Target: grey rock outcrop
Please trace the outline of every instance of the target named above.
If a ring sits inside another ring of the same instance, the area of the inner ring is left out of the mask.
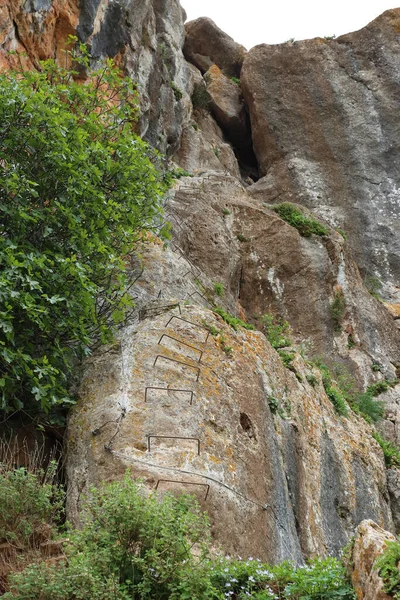
[[[246,51],[244,47],[238,44],[228,35],[224,32],[209,18],[202,17],[186,23],[185,28],[186,34],[184,48],[184,53],[187,60],[196,66],[204,73],[215,63],[227,76],[239,76]]]
[[[335,227],[340,227],[348,233],[347,239],[364,278],[378,277],[384,285],[383,295],[399,304],[400,256],[400,184],[399,173],[400,139],[399,132],[400,86],[398,68],[400,53],[398,38],[400,23],[400,8],[386,12],[362,30],[333,40],[317,39],[271,46],[258,45],[245,56],[241,77],[242,88],[250,113],[254,146],[263,179],[255,185],[254,193],[267,202],[295,201],[313,209]]]
[[[139,133],[156,148],[169,154],[178,148],[182,131],[182,125],[189,120],[191,109],[190,99],[192,82],[192,72],[185,60],[182,51],[184,40],[184,12],[178,0],[147,0],[139,2],[135,0],[66,0],[52,0],[28,3],[22,0],[7,1],[0,8],[0,68],[32,68],[42,59],[55,58],[65,64],[64,50],[69,35],[75,35],[83,42],[89,45],[94,63],[111,56],[137,84],[140,94],[141,114]],[[10,55],[9,51],[20,53]]]
[[[71,412],[68,430],[68,517],[77,520],[81,497],[91,484],[118,479],[130,466],[133,475],[143,477],[150,488],[170,492],[192,491],[211,516],[214,539],[228,552],[278,562],[285,558],[301,563],[304,557],[338,552],[361,520],[371,518],[390,530],[392,526],[382,451],[370,434],[370,427],[358,417],[339,418],[327,397],[317,372],[315,388],[306,382],[310,369],[298,355],[294,362],[295,373],[286,369],[261,332],[235,331],[210,311],[195,305],[181,304],[180,308],[171,306],[144,314],[140,322],[125,329],[118,344],[99,353],[87,361],[78,404]],[[208,327],[212,327],[214,335],[208,335]]]

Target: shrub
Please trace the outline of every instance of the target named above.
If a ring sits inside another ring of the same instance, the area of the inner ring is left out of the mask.
[[[191,98],[194,109],[208,111],[210,110],[211,97],[204,84],[195,84]]]
[[[219,283],[214,283],[214,291],[215,293],[218,297],[222,297],[224,293],[224,288],[223,284]]]
[[[369,292],[372,296],[379,300],[380,298],[380,293],[382,289],[382,282],[378,277],[371,275],[367,275],[364,280],[364,284]]]
[[[320,360],[315,361],[316,366],[321,370],[322,380],[326,394],[334,406],[337,413],[342,416],[347,416],[348,412],[348,406],[347,401],[349,400],[347,384],[347,380],[342,384],[342,388],[337,382],[333,380],[329,367]]]
[[[375,563],[375,567],[379,570],[379,574],[384,583],[384,591],[397,600],[400,598],[400,574],[398,566],[400,561],[400,540],[386,542],[388,547],[384,551],[381,556],[379,556]]]
[[[49,562],[35,563],[11,577],[11,590],[4,595],[4,600],[109,600],[193,600],[225,600],[229,598],[244,600],[250,596],[256,600],[297,600],[301,598],[315,600],[340,598],[350,600],[354,598],[344,567],[336,559],[312,560],[304,567],[297,567],[287,562],[272,567],[254,559],[238,560],[221,557],[213,558],[210,553],[211,542],[209,520],[199,509],[194,497],[166,495],[161,499],[133,480],[128,471],[122,481],[105,485],[99,490],[93,489],[83,508],[81,529],[68,531],[68,539],[64,544],[65,560],[58,561],[56,565]]]
[[[183,95],[182,91],[181,90],[175,83],[176,82],[171,81],[170,84],[172,90],[176,101],[178,102],[182,99]]]
[[[355,595],[344,567],[337,559],[331,558],[310,560],[306,566],[297,568],[289,562],[284,562],[279,565],[271,566],[252,559],[246,560],[220,559],[214,562],[211,577],[212,586],[219,590],[225,590],[224,596],[240,600],[246,600],[250,597],[256,600],[332,600],[340,598],[344,600],[355,600]]]
[[[81,529],[68,532],[69,541],[65,546],[67,561],[55,566],[47,564],[33,565],[21,573],[13,576],[11,590],[4,598],[55,600],[127,600],[134,597],[141,600],[179,598],[207,598],[209,584],[204,565],[205,560],[209,558],[210,533],[207,516],[201,513],[194,497],[166,495],[160,502],[155,494],[146,495],[145,490],[133,480],[128,472],[123,481],[109,484],[98,490],[93,488],[83,511],[83,521]],[[190,552],[195,546],[197,558]]]
[[[273,348],[277,349],[286,347],[291,345],[290,333],[291,333],[290,325],[288,322],[267,313],[261,316],[260,320],[263,326],[263,331]]]
[[[253,330],[255,329],[254,325],[245,322],[239,318],[229,314],[220,307],[214,308],[214,312],[217,314],[228,324],[237,332],[238,327],[242,327],[248,330]]]
[[[334,299],[330,305],[330,313],[331,317],[334,322],[334,326],[336,331],[341,331],[341,322],[344,316],[346,307],[344,295],[342,290],[337,290],[335,294]]]
[[[385,411],[385,407],[383,402],[375,400],[372,394],[367,391],[356,398],[355,404],[359,411],[361,415],[365,417],[367,421],[377,422],[383,418]]]
[[[285,221],[290,225],[296,228],[303,237],[311,237],[312,234],[323,236],[328,234],[327,228],[325,227],[315,219],[310,218],[305,216],[301,209],[290,203],[283,203],[273,207],[273,210]]]
[[[390,442],[382,437],[378,432],[375,431],[371,434],[381,447],[384,454],[385,462],[387,467],[395,466],[396,467],[400,467],[400,452],[395,445]]]
[[[32,473],[21,467],[10,471],[5,464],[0,463],[0,538],[20,549],[28,549],[35,546],[37,537],[42,541],[43,524],[51,528],[54,522],[60,520],[62,514],[64,495],[60,489],[52,484],[56,468],[56,464],[52,462],[47,471],[42,470]]]
[[[115,326],[123,321],[132,303],[127,290],[134,280],[134,271],[128,267],[160,214],[160,197],[166,188],[161,172],[155,166],[158,160],[153,150],[132,132],[132,127],[137,115],[137,96],[132,81],[122,78],[110,60],[100,71],[92,73],[84,85],[74,82],[74,74],[59,67],[52,61],[43,62],[40,72],[0,73],[0,392],[0,410],[9,411],[23,408],[31,414],[70,404],[73,400],[68,391],[71,373],[78,362],[89,353],[94,344],[111,340]],[[90,61],[82,45],[82,56],[74,56],[74,60],[84,66]]]

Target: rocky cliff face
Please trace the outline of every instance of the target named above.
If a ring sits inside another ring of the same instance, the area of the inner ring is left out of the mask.
[[[261,314],[272,313],[290,321],[296,347],[337,361],[353,373],[361,390],[374,381],[397,378],[400,366],[399,295],[399,118],[398,41],[400,10],[388,11],[362,31],[334,40],[317,39],[276,46],[260,45],[247,52],[206,18],[183,26],[184,15],[178,0],[114,1],[9,0],[0,7],[0,67],[33,68],[42,57],[63,60],[67,36],[72,34],[90,45],[94,64],[111,55],[138,84],[142,104],[141,134],[193,176],[181,178],[165,199],[166,218],[173,224],[173,238],[167,249],[154,240],[137,269],[145,268],[133,291],[138,308],[134,322],[122,331],[117,345],[100,352],[86,363],[78,404],[71,414],[68,436],[69,515],[78,520],[80,497],[91,484],[121,476],[127,466],[158,490],[193,491],[211,515],[215,538],[228,551],[275,561],[338,552],[362,519],[371,519],[394,532],[400,525],[400,474],[394,467],[386,474],[382,452],[371,436],[371,428],[358,416],[339,417],[326,395],[318,372],[292,348],[295,358],[289,370],[261,332],[234,331],[211,311],[217,305],[262,329]],[[286,201],[297,203],[312,217],[312,210],[326,226],[327,235],[304,237],[275,213],[272,205]],[[383,396],[387,409],[380,431],[398,445],[400,425],[399,385]],[[338,294],[344,300],[340,316],[333,318],[332,306]],[[381,285],[386,306],[367,290]]]
[[[241,75],[243,91],[251,116],[254,146],[263,177],[254,190],[265,202],[293,200],[313,209],[333,226],[344,229],[363,277],[378,277],[382,281],[387,298],[396,303],[400,302],[398,285],[400,276],[399,247],[400,234],[399,223],[400,204],[399,185],[399,74],[398,69],[399,53],[400,9],[388,11],[361,31],[332,40],[319,38],[274,46],[262,45],[254,47],[246,56]]]
[[[113,1],[107,0],[22,0],[11,0],[0,7],[0,63],[2,67],[30,68],[37,65],[39,60],[56,57],[61,62],[65,60],[64,50],[69,36],[74,35],[90,46],[93,63],[108,56],[114,58],[137,83],[140,93],[142,114],[139,132],[153,145],[165,153],[176,150],[179,144],[183,124],[188,117],[190,110],[191,69],[184,59],[182,51],[184,40],[183,23],[185,16],[178,0]]]

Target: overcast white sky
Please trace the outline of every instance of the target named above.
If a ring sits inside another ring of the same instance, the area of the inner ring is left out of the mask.
[[[291,38],[298,40],[321,36],[339,35],[360,29],[387,9],[400,6],[400,0],[332,0],[259,0],[192,0],[181,0],[182,7],[187,11],[188,21],[204,15],[214,20],[220,28],[248,49],[259,43],[275,44],[284,42]]]

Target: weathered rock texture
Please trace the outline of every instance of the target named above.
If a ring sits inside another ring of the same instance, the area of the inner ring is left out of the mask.
[[[374,566],[375,561],[383,552],[386,548],[386,542],[395,540],[394,536],[380,527],[371,520],[365,520],[358,526],[354,543],[352,554],[351,580],[357,596],[357,600],[388,600],[392,597],[384,592],[383,581],[379,576],[378,571]]]
[[[186,35],[184,49],[184,53],[187,60],[199,68],[204,74],[214,63],[229,76],[239,76],[246,51],[244,47],[238,44],[229,36],[220,29],[211,19],[202,17],[189,22],[185,25]]]
[[[399,304],[400,256],[400,172],[399,165],[400,147],[399,122],[400,98],[399,73],[400,47],[398,41],[400,26],[400,8],[386,12],[362,30],[333,40],[317,39],[271,46],[258,45],[245,56],[241,77],[242,89],[250,112],[254,146],[263,178],[255,187],[255,193],[269,203],[290,200],[306,205],[348,233],[348,242],[365,277],[378,276],[385,284],[385,295]]]
[[[168,205],[180,224],[173,229],[180,245],[195,264],[214,282],[224,284],[226,307],[234,313],[237,309],[237,301],[254,325],[261,326],[257,317],[268,312],[281,315],[291,323],[297,342],[309,340],[311,354],[335,355],[351,363],[358,372],[361,382],[366,385],[372,380],[371,361],[382,364],[386,377],[395,377],[395,366],[400,364],[400,334],[387,310],[365,290],[357,268],[341,235],[332,230],[328,236],[321,238],[314,236],[309,239],[300,236],[297,230],[286,223],[264,204],[251,196],[245,188],[233,177],[219,173],[207,173],[202,176],[184,180],[173,192]],[[330,306],[338,290],[342,290],[346,305],[341,323],[342,331],[339,335],[335,331],[336,325],[331,317]]]
[[[392,524],[382,452],[370,434],[369,426],[357,417],[339,418],[325,394],[317,372],[317,384],[313,388],[305,381],[310,370],[298,355],[294,362],[297,375],[284,367],[279,357],[260,332],[235,331],[210,311],[194,305],[183,305],[160,314],[144,313],[140,322],[124,330],[119,345],[95,356],[87,362],[78,405],[74,408],[69,422],[68,443],[69,518],[77,518],[81,496],[90,485],[121,477],[127,467],[131,467],[133,476],[142,476],[151,489],[194,492],[211,516],[214,536],[226,551],[255,556],[275,562],[287,558],[301,563],[303,554],[307,556],[338,552],[361,520],[371,518],[390,530]],[[212,326],[222,332],[215,337],[208,335],[207,326]],[[278,412],[271,414],[270,404]]]
[[[0,8],[0,68],[33,68],[41,59],[56,58],[64,64],[65,58],[64,50],[69,35],[77,35],[80,41],[89,44],[94,61],[109,57],[114,57],[128,75],[138,83],[140,94],[142,115],[140,125],[140,133],[157,148],[164,152],[171,152],[178,147],[183,124],[188,118],[191,108],[190,100],[191,88],[191,69],[184,59],[182,52],[184,37],[183,19],[184,13],[178,0],[147,0],[139,2],[132,0],[67,0],[6,0]],[[9,51],[18,53],[9,55]]]

